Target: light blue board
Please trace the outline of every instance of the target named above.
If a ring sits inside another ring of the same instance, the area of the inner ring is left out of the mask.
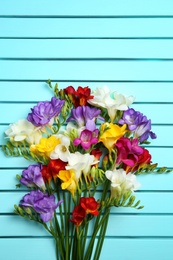
[[[0,37],[15,37],[19,38],[21,37],[48,38],[52,37],[59,38],[67,38],[72,37],[77,38],[81,37],[104,38],[113,38],[111,37],[119,38],[130,37],[128,38],[138,37],[171,37],[173,36],[172,25],[173,27],[173,22],[172,18],[130,18],[117,18],[119,19],[111,18],[67,18],[24,18],[26,19],[18,18],[1,18],[0,29]]]
[[[48,1],[46,0],[37,0],[37,5],[34,0],[30,0],[29,4],[27,0],[15,0],[15,6],[13,0],[6,0],[1,6],[0,11],[0,15],[40,15],[73,16],[93,16],[103,16],[110,15],[114,16],[118,15],[122,16],[135,15],[140,16],[147,15],[159,15],[157,16],[166,15],[172,15],[172,0],[147,0],[143,1],[133,0],[130,1],[126,0],[107,0],[105,5],[105,0],[94,0],[96,1],[89,0],[84,2],[79,0],[73,0],[73,2],[70,0],[61,1],[53,0]]]
[[[63,88],[69,85],[78,86],[89,86],[93,89],[99,86],[107,85],[113,90],[126,95],[132,95],[136,97],[133,107],[147,115],[152,121],[152,130],[159,136],[149,146],[153,162],[158,162],[160,166],[168,166],[173,169],[173,115],[173,29],[173,0],[152,0],[133,1],[121,0],[95,1],[66,0],[66,1],[53,0],[47,1],[7,0],[0,4],[0,141],[0,145],[5,144],[4,133],[9,124],[26,117],[31,107],[39,101],[50,100],[52,94],[45,83],[48,78],[59,83],[59,88]],[[113,208],[111,214],[107,233],[102,254],[100,260],[112,260],[116,258],[122,260],[143,260],[147,259],[168,260],[173,259],[173,203],[173,173],[160,175],[156,174],[138,176],[141,187],[135,194],[145,207],[140,211],[127,208]],[[0,260],[17,260],[55,260],[54,243],[45,231],[34,223],[28,222],[13,214],[13,205],[19,201],[25,193],[25,187],[20,190],[14,188],[17,182],[15,176],[31,163],[21,158],[7,158],[0,150],[0,173],[1,177],[0,190]],[[100,193],[96,193],[98,198]]]
[[[69,39],[68,41],[64,39],[2,39],[0,43],[0,54],[1,58],[6,59],[10,58],[17,59],[25,59],[26,57],[32,59],[88,59],[173,59],[173,48],[172,50],[173,41],[172,39],[166,40],[160,40],[146,39],[142,40],[136,39],[131,40],[113,39]],[[77,47],[80,45],[80,48]]]
[[[72,16],[107,16],[111,15],[115,16],[138,15],[136,16],[147,15],[159,15],[157,16],[166,15],[172,15],[172,0],[152,0],[152,4],[150,0],[141,1],[135,0],[130,1],[126,0],[118,1],[120,0],[107,0],[105,5],[105,0],[94,0],[96,1],[89,0],[85,2],[78,0],[73,0],[73,2],[70,0],[59,1],[55,0],[50,0],[49,2],[46,0],[37,0],[37,2],[32,0],[28,4],[28,0],[15,0],[15,4],[12,9],[13,0],[6,0],[2,5],[0,11],[0,15],[41,15]]]

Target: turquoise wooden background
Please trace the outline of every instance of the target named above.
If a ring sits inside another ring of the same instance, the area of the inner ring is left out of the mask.
[[[153,162],[158,162],[160,166],[167,166],[173,169],[173,23],[173,0],[140,0],[77,1],[73,0],[29,0],[7,0],[0,3],[0,138],[0,145],[4,143],[3,131],[8,128],[9,124],[26,117],[29,110],[37,101],[42,101],[51,97],[51,93],[44,82],[49,78],[63,88],[69,85],[79,86],[78,85],[94,87],[106,84],[113,89],[122,93],[136,96],[135,108],[146,114],[152,121],[153,131],[157,132],[158,138],[152,142],[149,148],[153,156]],[[112,211],[101,259],[140,260],[148,259],[167,260],[173,260],[173,173],[161,175],[152,174],[138,177],[143,186],[136,194],[145,206],[143,210],[139,211],[123,208]],[[29,164],[23,158],[7,158],[0,152],[0,256],[0,260],[41,260],[55,260],[53,241],[45,231],[34,223],[28,222],[13,214],[13,204],[17,203],[24,194],[24,190],[16,190],[15,186],[16,182],[15,175],[20,174],[22,169]]]

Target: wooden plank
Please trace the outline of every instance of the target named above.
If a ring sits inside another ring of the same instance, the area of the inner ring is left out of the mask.
[[[45,37],[61,38],[72,37],[91,37],[95,38],[100,37],[110,37],[108,38],[117,37],[119,38],[124,37],[173,37],[173,31],[172,29],[173,25],[173,18],[146,18],[148,19],[142,18],[121,18],[117,19],[113,18],[71,18],[68,19],[64,18],[28,18],[0,18],[0,37],[32,37],[36,38]]]
[[[116,236],[121,237],[134,236],[143,236],[141,237],[148,236],[146,237],[153,236],[161,237],[164,236],[172,236],[173,230],[172,222],[173,220],[173,216],[167,216],[135,215],[136,216],[128,215],[122,215],[110,214],[109,222],[106,234],[107,236],[112,237]],[[17,236],[15,237],[24,236],[50,236],[48,232],[42,226],[35,222],[26,220],[18,216],[14,215],[15,216],[0,216],[0,224],[1,236],[7,237],[10,236]],[[92,231],[90,226],[90,230],[87,232],[90,236]],[[163,221],[167,223],[167,226],[163,225]]]
[[[135,192],[136,200],[141,200],[141,205],[145,206],[144,207],[143,209],[139,210],[134,209],[130,208],[122,208],[124,207],[117,208],[112,208],[111,211],[113,213],[119,213],[124,214],[131,213],[135,214],[142,213],[158,213],[156,214],[165,213],[173,213],[173,207],[172,203],[168,203],[173,199],[173,192],[160,192],[154,191],[156,192],[150,192],[146,191],[146,192],[141,191]],[[19,202],[25,194],[29,192],[24,192],[22,191],[16,192],[12,191],[14,192],[2,192],[0,197],[1,207],[1,213],[12,213],[13,211],[13,206],[14,204],[18,204]],[[102,194],[98,193],[95,196],[96,199],[99,199],[101,195]],[[157,178],[157,176],[154,177]],[[3,202],[5,201],[6,203]],[[159,202],[159,207],[158,205]]]
[[[70,0],[62,1],[50,0],[49,2],[45,0],[38,0],[36,5],[34,0],[30,1],[29,5],[27,1],[17,0],[15,1],[15,5],[13,0],[6,0],[1,6],[0,15],[59,15],[70,15],[68,16],[77,15],[81,16],[86,15],[88,16],[93,15],[114,15],[112,16],[121,15],[135,15],[139,16],[144,15],[172,15],[172,0],[153,0],[151,5],[151,0],[147,0],[140,2],[137,0],[131,0],[130,2],[127,0],[117,1],[119,0],[107,0],[106,6],[104,0],[94,0],[96,1],[89,0],[86,2],[82,2],[79,0],[73,0],[73,4]]]
[[[173,184],[172,186],[173,180],[173,173],[165,174],[156,174],[152,173],[154,174],[141,175],[137,176],[138,181],[141,183],[141,187],[140,190],[145,191],[160,191],[173,190]],[[3,182],[0,182],[0,191],[4,191],[8,190],[12,191],[16,191],[16,184],[18,184],[19,183],[16,177],[17,174],[20,175],[22,174],[22,170],[26,168],[25,167],[22,169],[2,169],[0,172],[0,176],[3,176]],[[29,190],[23,186],[21,188],[23,191],[24,189]],[[37,164],[35,163],[34,162],[29,164]],[[20,192],[20,188],[18,191]]]
[[[98,39],[76,39],[70,40],[58,39],[15,39],[0,39],[0,58],[36,58],[63,59],[63,58],[70,59],[87,59],[91,58],[102,59],[116,59],[120,58],[129,59],[137,59],[141,58],[148,59],[158,59],[165,58],[169,59],[173,58],[173,52],[172,48],[173,44],[173,40],[136,40]]]
[[[160,62],[144,61],[81,61],[6,61],[2,61],[1,59],[0,64],[1,69],[0,80],[34,80],[45,81],[48,79],[59,81],[60,80],[73,81],[88,81],[86,80],[95,81],[101,80],[106,81],[117,80],[122,81],[151,81],[155,80],[160,81],[173,81],[173,76],[172,72],[173,68],[173,62],[171,61],[168,62],[164,61]]]
[[[140,255],[140,260],[150,259],[165,260],[170,260],[172,256],[173,252],[173,246],[172,248],[173,239],[171,238],[163,239],[165,238],[142,238],[140,239],[131,237],[123,239],[115,238],[105,238],[104,244],[100,259],[105,259],[110,260],[114,259],[116,253],[116,257],[123,260],[128,258],[128,260],[138,260]],[[29,238],[20,238],[16,239],[10,238],[4,239],[0,239],[1,255],[2,259],[11,260],[11,255],[18,258],[18,260],[24,260],[37,259],[48,260],[46,259],[56,260],[55,252],[54,243],[51,238],[35,238],[37,239]],[[10,246],[10,250],[6,249]],[[29,253],[28,250],[28,244],[29,246]]]
[[[156,82],[151,83],[139,82],[141,83],[135,82],[116,82],[112,83],[108,82],[83,82],[81,79],[81,82],[72,82],[74,81],[66,82],[57,82],[59,86],[59,89],[63,89],[70,85],[74,86],[77,89],[78,86],[88,86],[93,90],[106,84],[112,91],[116,91],[123,94],[127,96],[131,95],[135,96],[135,102],[172,102],[173,98],[173,83],[162,83]],[[44,82],[0,82],[0,86],[1,92],[0,98],[0,102],[16,102],[20,101],[25,102],[31,101],[36,102],[47,100],[51,98],[53,94],[50,90],[47,84],[43,81]],[[52,82],[53,86],[56,82]]]
[[[147,116],[147,118],[151,120],[153,124],[172,124],[172,116],[173,104],[144,104],[140,103],[138,104],[133,104],[131,107]],[[31,111],[30,109],[36,105],[38,103],[8,103],[0,103],[0,110],[6,112],[1,115],[1,124],[7,124],[15,122],[21,119],[23,119],[27,117],[28,113],[32,112]],[[160,117],[160,115],[164,115],[164,117]]]

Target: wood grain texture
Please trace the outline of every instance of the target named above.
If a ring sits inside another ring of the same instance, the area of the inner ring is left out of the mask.
[[[147,15],[160,15],[158,16],[167,15],[172,15],[172,0],[153,0],[152,2],[149,0],[142,1],[134,0],[129,1],[127,0],[117,1],[119,0],[107,0],[106,5],[103,0],[94,0],[96,1],[89,0],[86,2],[82,2],[79,0],[74,0],[73,2],[70,0],[62,1],[50,0],[49,2],[45,0],[37,0],[37,5],[34,0],[31,0],[29,4],[27,0],[15,0],[15,2],[12,0],[6,0],[1,7],[0,11],[0,15],[43,15],[48,16],[46,15],[75,16],[73,15],[82,16],[93,16],[103,16],[107,15],[109,16],[113,15],[114,16],[119,15],[123,16],[134,15],[140,16]]]

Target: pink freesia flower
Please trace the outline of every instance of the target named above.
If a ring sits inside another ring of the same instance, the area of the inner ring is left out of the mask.
[[[115,146],[117,149],[117,160],[116,162],[119,166],[122,162],[123,164],[123,168],[126,172],[127,173],[131,171],[132,172],[136,171],[138,169],[143,166],[143,165],[148,164],[151,162],[151,156],[148,151],[147,149],[143,148],[138,146],[138,139],[136,138],[131,140],[123,137],[119,139],[115,145]]]
[[[80,135],[80,138],[75,138],[73,144],[76,146],[80,144],[81,144],[81,145],[84,150],[88,150],[92,145],[97,143],[98,141],[97,134],[98,136],[98,131],[97,129],[93,132],[90,131],[86,129],[82,131]]]
[[[123,163],[131,167],[133,167],[136,163],[138,160],[139,155],[143,153],[143,148],[139,147],[138,144],[138,138],[131,140],[127,138],[123,137],[119,139],[115,145],[118,151],[117,160],[117,164],[119,164]]]

